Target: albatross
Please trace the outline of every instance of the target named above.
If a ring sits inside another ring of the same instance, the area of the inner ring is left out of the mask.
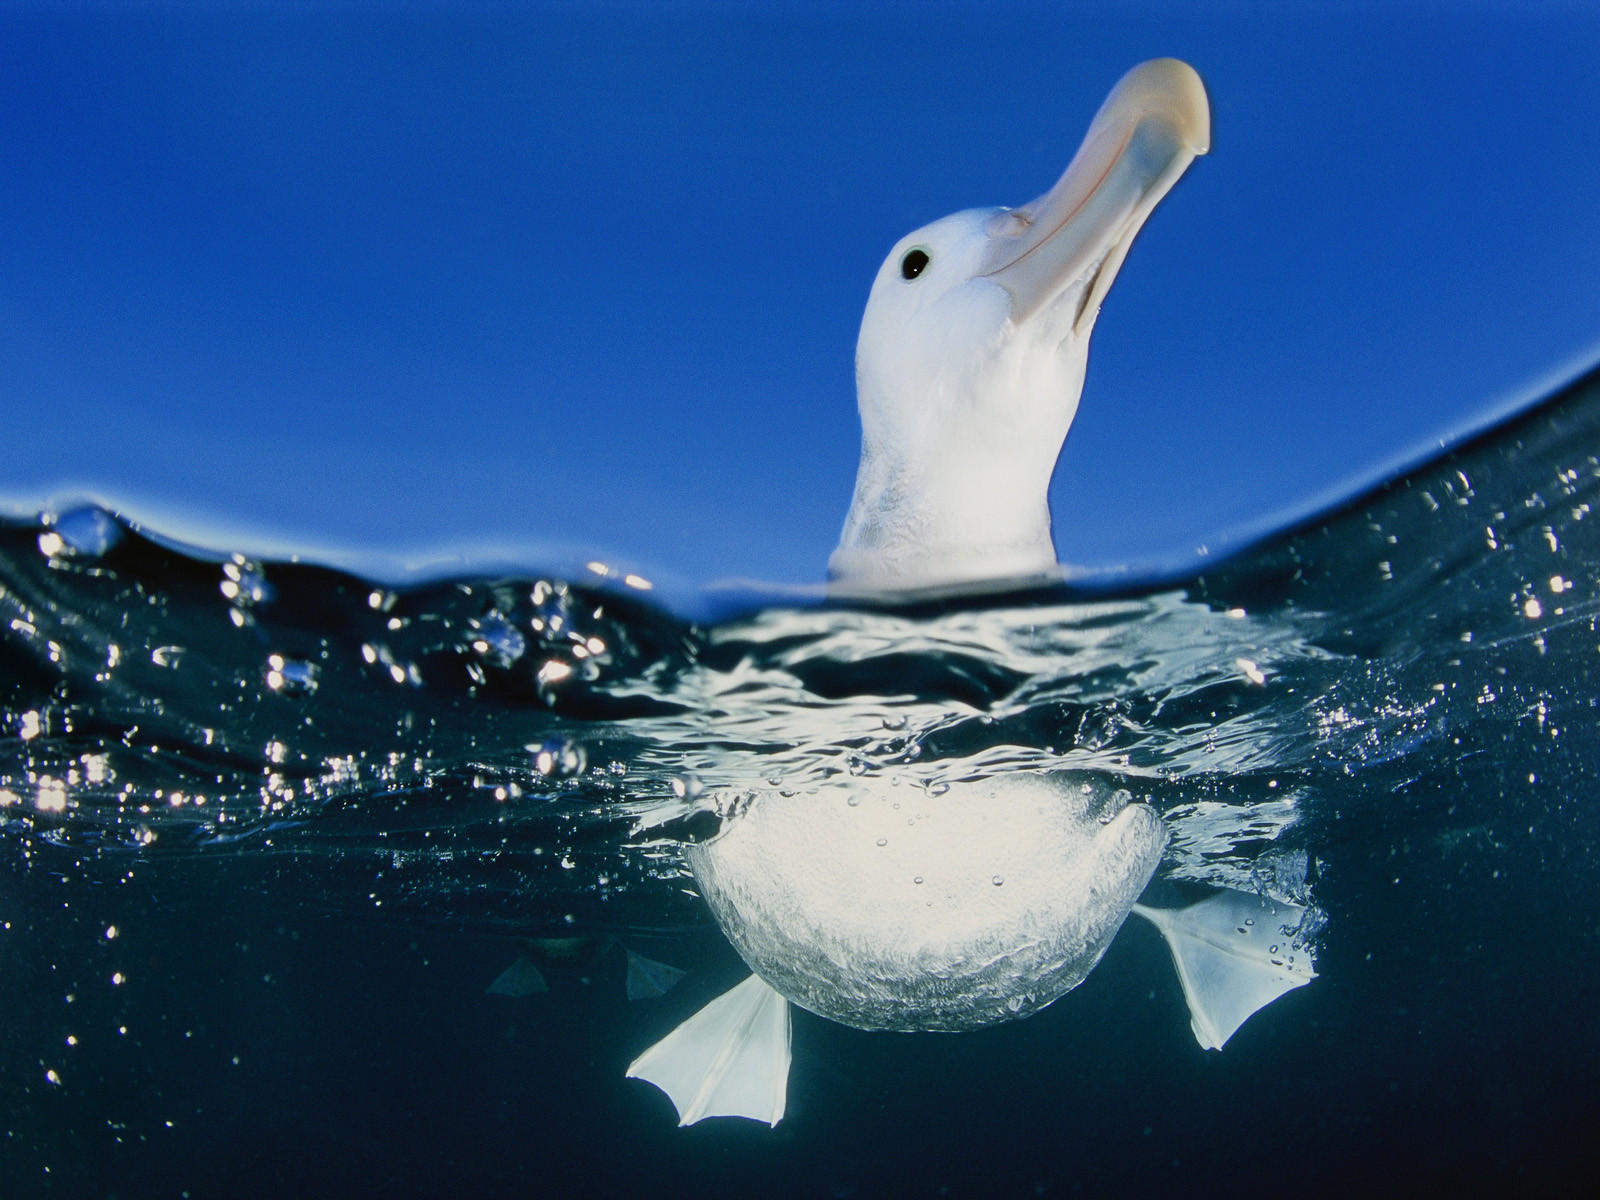
[[[1303,910],[1271,898],[1224,890],[1182,910],[1136,904],[1163,857],[1169,834],[1159,814],[1091,773],[1017,771],[918,799],[919,820],[906,821],[890,779],[865,775],[804,792],[765,791],[725,819],[717,835],[682,851],[702,895],[752,974],[645,1051],[626,1071],[666,1091],[685,1125],[716,1115],[778,1123],[785,1111],[791,1040],[790,1004],[856,1028],[963,1031],[1036,1013],[1085,979],[1131,912],[1152,921],[1168,943],[1200,1046],[1219,1050],[1253,1012],[1316,976],[1308,953],[1291,945]],[[891,596],[1058,577],[1047,497],[1050,476],[1079,402],[1089,342],[1102,302],[1140,228],[1195,157],[1209,150],[1209,105],[1201,79],[1187,63],[1163,58],[1134,67],[1111,91],[1062,177],[1041,197],[1019,208],[974,209],[943,218],[900,239],[879,268],[864,313],[856,356],[862,451],[852,503],[828,570],[837,594]]]

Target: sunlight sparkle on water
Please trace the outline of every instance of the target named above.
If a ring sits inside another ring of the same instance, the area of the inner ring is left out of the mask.
[[[40,776],[36,801],[36,808],[42,812],[65,812],[67,805],[67,791],[64,783],[49,776]]]
[[[1252,682],[1259,685],[1266,683],[1266,675],[1254,661],[1243,658],[1236,658],[1235,663]]]

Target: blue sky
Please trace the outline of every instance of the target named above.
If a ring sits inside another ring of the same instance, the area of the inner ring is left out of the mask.
[[[0,409],[9,430],[0,493],[13,511],[71,492],[101,496],[168,533],[222,546],[297,547],[324,557],[490,552],[537,560],[551,545],[583,548],[692,579],[818,580],[847,506],[858,448],[851,357],[862,303],[881,256],[902,233],[952,210],[1032,199],[1057,178],[1109,86],[1139,60],[1173,54],[1197,66],[1213,100],[1214,142],[1142,232],[1100,316],[1082,405],[1051,489],[1060,555],[1083,566],[1183,562],[1339,498],[1547,391],[1600,356],[1600,9],[1493,6],[1064,5],[377,7],[241,4],[218,11],[187,5],[8,7],[0,14]]]

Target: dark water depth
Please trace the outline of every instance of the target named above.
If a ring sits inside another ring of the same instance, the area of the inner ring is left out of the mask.
[[[1590,385],[1315,526],[1272,541],[1180,587],[1108,594],[1061,589],[896,608],[751,606],[710,625],[655,604],[649,580],[596,565],[575,577],[465,578],[394,588],[312,565],[199,555],[87,509],[0,529],[0,1194],[86,1196],[460,1195],[1000,1196],[1380,1190],[1444,1184],[1467,1194],[1595,1188],[1600,1071],[1600,830],[1590,793],[1600,765],[1600,390]],[[621,1074],[633,1056],[745,973],[679,869],[676,847],[772,789],[804,792],[837,777],[889,774],[914,795],[1009,771],[1075,772],[1158,808],[1174,837],[1150,897],[1176,903],[1220,883],[1310,905],[1301,937],[1322,977],[1255,1016],[1220,1055],[1196,1047],[1165,950],[1151,929],[1127,927],[1086,984],[1034,1019],[963,1035],[859,1034],[798,1012],[788,1117],[776,1130],[727,1119],[680,1131],[663,1095]],[[688,972],[665,997],[626,999],[627,951]],[[516,999],[484,991],[519,954],[538,956],[549,991]]]

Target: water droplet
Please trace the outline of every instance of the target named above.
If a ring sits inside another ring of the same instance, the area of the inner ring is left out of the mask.
[[[508,667],[523,655],[526,649],[527,641],[523,634],[515,628],[499,612],[491,612],[473,624],[473,633],[469,643],[471,650],[497,666]]]
[[[921,885],[924,881],[923,876],[915,876],[913,882],[917,885]]]
[[[876,844],[880,847],[886,846],[887,842],[887,837],[881,837],[877,839]]]
[[[46,554],[69,553],[86,557],[99,557],[118,544],[124,536],[123,527],[108,513],[96,507],[85,507],[62,514],[51,523],[51,534],[55,539],[56,549]],[[44,540],[41,536],[41,550],[45,550]]]
[[[1004,880],[1002,876],[997,875],[992,878],[992,884],[997,887],[1003,886]]]
[[[549,685],[566,679],[572,675],[573,669],[570,664],[557,659],[550,659],[542,664],[537,673],[537,680],[540,685]]]
[[[274,692],[288,696],[303,696],[314,692],[317,686],[317,670],[315,665],[305,660],[274,654],[268,658],[265,680],[267,687]]]
[[[1278,945],[1274,944],[1269,947],[1269,954],[1276,954],[1280,951]]]
[[[860,800],[858,796],[852,794],[847,799],[848,806],[853,807],[859,806]]]
[[[941,782],[930,785],[927,789],[927,793],[931,796],[941,796],[947,793],[949,789],[949,784]]]
[[[262,567],[235,555],[233,560],[223,564],[222,569],[224,577],[219,584],[219,590],[236,608],[246,608],[268,603],[275,597],[275,590],[267,580]]]
[[[545,778],[575,776],[581,774],[586,768],[586,754],[582,744],[564,739],[552,739],[541,744],[526,747],[533,757],[534,767]],[[689,789],[686,780],[673,780],[673,789],[676,795],[684,796]],[[698,781],[694,780],[696,787],[694,794],[698,795]]]

